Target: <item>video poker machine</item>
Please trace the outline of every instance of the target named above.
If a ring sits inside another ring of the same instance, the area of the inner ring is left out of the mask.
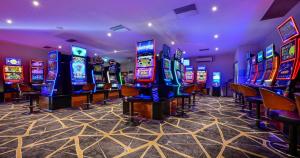
[[[92,59],[91,63],[93,67],[92,70],[92,80],[94,85],[95,83],[95,87],[94,92],[100,91],[104,89],[103,88],[106,82],[105,83],[105,79],[104,68],[105,68],[103,64],[104,64],[104,59],[99,56],[97,56],[93,58]]]
[[[194,83],[194,77],[195,79],[194,75],[195,76],[194,74],[194,70],[193,66],[186,66],[185,68],[184,75],[184,79],[185,83],[190,84]]]
[[[44,72],[45,68],[44,61],[36,60],[31,60],[30,63],[30,82],[33,88],[37,90],[40,90],[42,83],[44,83],[45,79],[45,74]]]
[[[275,46],[276,45],[272,44],[268,46],[265,51],[265,59],[266,57],[265,66],[265,71],[263,79],[263,86],[268,86],[266,87],[272,86],[274,85],[276,76],[278,71],[279,59],[278,55],[275,52]]]
[[[263,51],[259,51],[257,54],[257,77],[255,83],[255,85],[262,85],[264,80],[263,79],[265,70],[265,66],[264,53]]]
[[[197,84],[204,84],[205,86],[207,79],[207,73],[206,66],[198,66],[197,69],[197,77],[196,81],[197,79]]]
[[[13,84],[22,83],[24,78],[23,71],[23,67],[21,61],[21,59],[13,58],[6,58],[5,63],[5,64],[3,67],[3,73],[4,85],[5,93],[12,92],[17,92],[18,90],[16,86]]]
[[[40,99],[40,103],[48,105],[48,109],[50,110],[59,109],[57,108],[67,107],[71,106],[71,100],[70,95],[72,87],[71,85],[70,78],[70,68],[69,63],[70,59],[68,55],[64,55],[60,53],[61,52],[54,50],[56,51],[50,51],[48,54],[48,69],[46,80],[44,84],[42,85],[41,89],[41,93],[43,97],[43,98]]]
[[[299,50],[300,52],[299,44],[300,46],[299,32],[297,26],[293,17],[289,17],[288,19],[284,21],[281,25],[279,25],[277,29],[278,29],[279,33],[284,44],[281,48],[280,55],[280,63],[275,85],[275,86],[280,87],[286,87],[285,90],[279,91],[278,93],[282,94],[291,98],[294,92],[299,90],[299,75],[300,61],[300,57]]]
[[[249,84],[254,84],[256,82],[258,69],[257,60],[256,56],[253,56],[251,59],[251,65],[250,72],[250,76],[246,83]]]
[[[119,90],[122,84],[122,81],[120,68],[120,64],[115,61],[114,59],[111,59],[108,61],[109,65],[110,66],[106,67],[106,81],[107,83],[111,83],[112,84],[112,88],[111,89],[115,90]]]

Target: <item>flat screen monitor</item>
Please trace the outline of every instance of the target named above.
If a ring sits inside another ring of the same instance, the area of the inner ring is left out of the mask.
[[[270,58],[274,56],[274,44],[270,44],[272,45],[269,45],[266,49],[265,55],[266,59]]]
[[[183,62],[184,67],[185,66],[189,66],[190,64],[190,60],[188,59],[184,59]]]
[[[137,60],[138,64],[137,62],[137,67],[150,67],[154,66],[154,60],[152,55],[149,55],[145,56],[139,56]]]
[[[213,72],[213,85],[216,87],[220,86],[221,74],[220,72]]]
[[[143,55],[150,54],[154,54],[154,40],[147,40],[149,41],[145,41],[139,42],[137,44],[137,54]]]
[[[81,85],[86,84],[86,58],[79,57],[73,56],[73,58],[71,64],[71,70],[72,84],[75,85]]]
[[[16,66],[20,66],[21,64],[21,59],[13,58],[6,58],[6,65]]]
[[[259,51],[261,52],[258,52],[257,57],[257,61],[258,63],[262,61],[263,61],[263,51]]]
[[[164,69],[170,69],[170,67],[171,63],[169,59],[164,58],[163,62],[164,62],[163,66],[164,64]]]
[[[298,35],[299,35],[299,32],[294,19],[293,17],[289,17],[288,19],[284,21],[281,25],[278,26],[278,30],[280,34],[282,41],[285,42]]]
[[[76,56],[85,57],[87,56],[87,50],[83,48],[75,46],[73,46],[71,47],[72,51],[72,55]]]

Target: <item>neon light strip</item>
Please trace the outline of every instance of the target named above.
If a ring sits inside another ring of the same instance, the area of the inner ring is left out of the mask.
[[[92,72],[92,81],[94,85],[95,83],[94,92],[96,92],[96,88],[97,88],[94,76],[94,70],[92,70],[91,74]]]
[[[122,80],[121,72],[119,72],[119,76],[120,84],[123,85]]]

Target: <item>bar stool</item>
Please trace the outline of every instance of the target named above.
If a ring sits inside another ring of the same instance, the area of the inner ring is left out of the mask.
[[[87,96],[87,102],[83,104],[85,107],[85,109],[89,109],[91,104],[92,100],[93,91],[95,87],[95,84],[87,84],[83,86],[82,89],[82,90],[86,92]]]
[[[123,115],[125,116],[129,116],[126,118],[130,121],[127,122],[134,122],[134,118],[135,114],[134,113],[134,109],[131,99],[139,95],[139,91],[134,87],[132,86],[122,85],[121,89],[121,93],[123,97],[122,99],[123,101]]]
[[[109,94],[111,90],[112,84],[110,83],[106,83],[103,88],[104,96],[103,104],[106,105],[106,102],[110,100],[107,98],[109,98]]]
[[[298,136],[297,129],[300,125],[300,119],[299,115],[295,112],[297,104],[292,100],[286,97],[279,95],[276,93],[266,89],[263,88],[259,89],[259,90],[263,99],[264,105],[268,110],[269,108],[268,117],[269,117],[274,120],[281,122],[288,125],[289,127],[289,137],[288,135],[289,142],[289,146],[288,153],[294,156],[297,156],[297,144]],[[300,96],[296,95],[296,99],[299,103],[299,97]]]
[[[189,101],[188,99],[188,105],[190,109],[191,107],[194,108],[195,107],[195,103],[196,89],[196,85],[190,85],[192,86],[188,86],[188,87],[184,89],[184,92],[190,95],[189,99],[188,97]],[[192,95],[193,103],[191,103],[191,102],[191,97]]]
[[[239,85],[239,91],[242,93],[244,101],[248,102],[249,104],[249,114],[253,113],[252,112],[252,103],[256,103],[257,107],[256,107],[258,111],[258,107],[260,110],[260,104],[262,103],[262,99],[261,98],[257,93],[257,91],[253,88],[243,85]],[[244,107],[247,105],[243,105],[243,109],[244,111]],[[261,115],[259,114],[258,114],[256,115]]]
[[[27,114],[30,114],[34,112],[33,109],[36,106],[40,111],[39,102],[39,98],[40,92],[38,91],[34,91],[29,85],[22,83],[23,84],[18,84],[18,87],[20,92],[19,92],[22,97],[24,96],[29,97],[30,103],[29,105],[26,105],[23,107],[28,108],[29,108],[29,113]],[[35,106],[33,103],[35,100]]]

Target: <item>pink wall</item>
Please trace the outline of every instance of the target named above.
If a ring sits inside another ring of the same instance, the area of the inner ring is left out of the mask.
[[[223,84],[228,81],[228,80],[233,79],[233,71],[234,57],[234,53],[231,53],[227,54],[223,54],[214,56],[214,61],[212,62],[196,62],[195,60],[196,58],[189,59],[191,60],[191,65],[195,68],[193,69],[197,69],[198,65],[205,65],[207,68],[208,74],[207,83],[207,87],[211,87],[212,83],[212,78],[213,72],[221,72],[221,83]]]
[[[5,63],[5,58],[8,57],[20,58],[22,61],[22,63],[24,71],[24,80],[25,82],[29,82],[29,66],[30,60],[34,59],[39,60],[47,61],[47,53],[48,51],[44,49],[39,49],[32,47],[25,46],[23,45],[19,45],[11,43],[0,41],[0,67],[1,67],[0,71],[1,79],[3,79],[3,66]]]

